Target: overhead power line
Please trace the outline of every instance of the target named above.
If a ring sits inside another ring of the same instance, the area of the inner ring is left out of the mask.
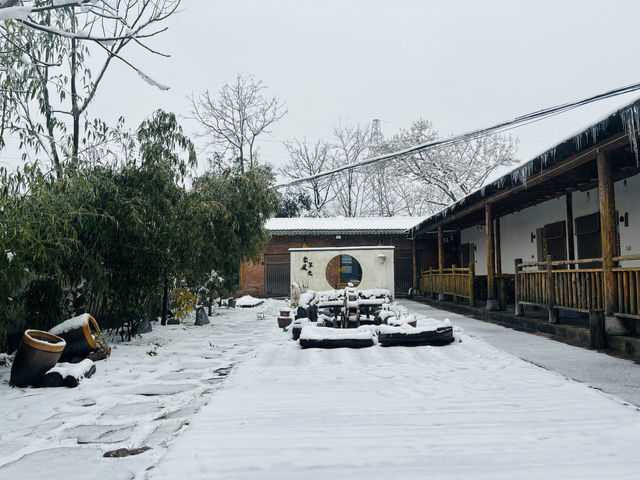
[[[410,154],[442,146],[451,145],[491,134],[505,131],[563,113],[576,108],[599,101],[640,90],[640,83],[635,83],[576,101],[562,104],[519,116],[511,120],[502,122],[489,127],[471,131],[463,134],[420,144],[398,151],[366,159],[309,176],[276,185],[277,189],[293,186],[359,167],[403,157]]]

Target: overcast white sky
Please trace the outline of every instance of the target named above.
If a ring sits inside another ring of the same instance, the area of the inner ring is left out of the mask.
[[[286,161],[286,152],[280,141],[294,137],[330,138],[332,125],[340,121],[369,122],[374,118],[381,118],[383,134],[390,135],[420,116],[429,118],[442,133],[462,133],[532,111],[640,81],[638,54],[640,2],[631,0],[564,0],[548,1],[486,0],[430,1],[402,0],[183,0],[182,12],[169,21],[170,30],[156,39],[153,45],[172,54],[170,60],[141,54],[137,63],[153,78],[172,87],[167,93],[149,86],[124,66],[111,69],[90,113],[111,120],[122,114],[133,129],[157,107],[188,117],[190,108],[186,96],[208,89],[214,92],[240,72],[256,76],[287,103],[289,113],[261,143],[262,160],[276,162]],[[518,157],[525,161],[613,109],[636,98],[628,95],[514,131],[521,141]],[[196,125],[186,118],[182,121],[187,132],[196,131]]]

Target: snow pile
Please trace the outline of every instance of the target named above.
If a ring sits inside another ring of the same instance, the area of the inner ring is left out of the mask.
[[[236,306],[239,307],[254,307],[259,305],[263,303],[264,301],[265,300],[257,299],[249,295],[244,295],[246,296],[241,297],[236,300]]]
[[[318,315],[318,319],[316,323],[319,326],[333,326],[334,322],[334,318],[335,317],[329,316],[323,313],[319,313]]]
[[[447,318],[444,320],[438,320],[431,318],[419,318],[417,321],[416,327],[414,327],[405,322],[400,324],[390,324],[378,326],[378,332],[382,334],[392,334],[396,333],[413,334],[436,331],[443,328],[452,327],[451,321]]]
[[[20,20],[27,20],[32,11],[32,7],[20,6],[13,6],[9,7],[0,8],[0,20],[7,20],[11,19]]]
[[[324,291],[318,291],[317,294],[319,301],[323,303],[341,300],[344,298],[344,290],[328,290]]]
[[[376,298],[391,298],[391,293],[388,289],[376,288],[377,289],[361,290],[358,291],[360,297],[365,299]]]
[[[373,338],[377,332],[374,327],[369,325],[365,325],[355,329],[338,329],[323,327],[319,327],[312,325],[308,325],[303,327],[300,337],[301,340],[367,340]]]
[[[307,309],[318,304],[319,300],[319,297],[314,290],[308,290],[300,295],[299,301],[298,303],[300,307]]]
[[[56,335],[60,335],[84,326],[88,324],[89,318],[90,316],[87,312],[78,316],[68,319],[49,330],[49,333]]]
[[[52,373],[59,373],[63,379],[70,376],[79,379],[84,378],[85,374],[90,371],[94,364],[93,360],[85,359],[78,363],[59,363],[46,372],[47,374]]]

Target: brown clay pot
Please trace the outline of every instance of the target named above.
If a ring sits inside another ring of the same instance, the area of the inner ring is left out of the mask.
[[[293,322],[292,321],[291,317],[287,316],[285,317],[281,316],[279,317],[278,318],[278,326],[281,328],[285,328],[291,324]]]
[[[24,333],[11,368],[10,380],[10,384],[18,387],[35,386],[41,386],[44,379],[45,373],[54,366],[59,359],[66,345],[65,340],[48,332],[36,330],[26,330]]]
[[[62,359],[85,358],[91,353],[98,349],[92,331],[96,333],[100,333],[100,329],[96,320],[91,315],[87,315],[87,322],[81,326],[65,332],[55,334],[65,340],[66,344],[61,356]]]
[[[280,310],[280,317],[289,317],[291,311],[288,309],[283,309],[285,310]]]

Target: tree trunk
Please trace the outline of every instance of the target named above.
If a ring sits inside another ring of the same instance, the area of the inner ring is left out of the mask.
[[[163,326],[167,324],[167,320],[168,292],[168,278],[165,277],[164,284],[163,301],[162,312],[161,325],[164,325]]]

